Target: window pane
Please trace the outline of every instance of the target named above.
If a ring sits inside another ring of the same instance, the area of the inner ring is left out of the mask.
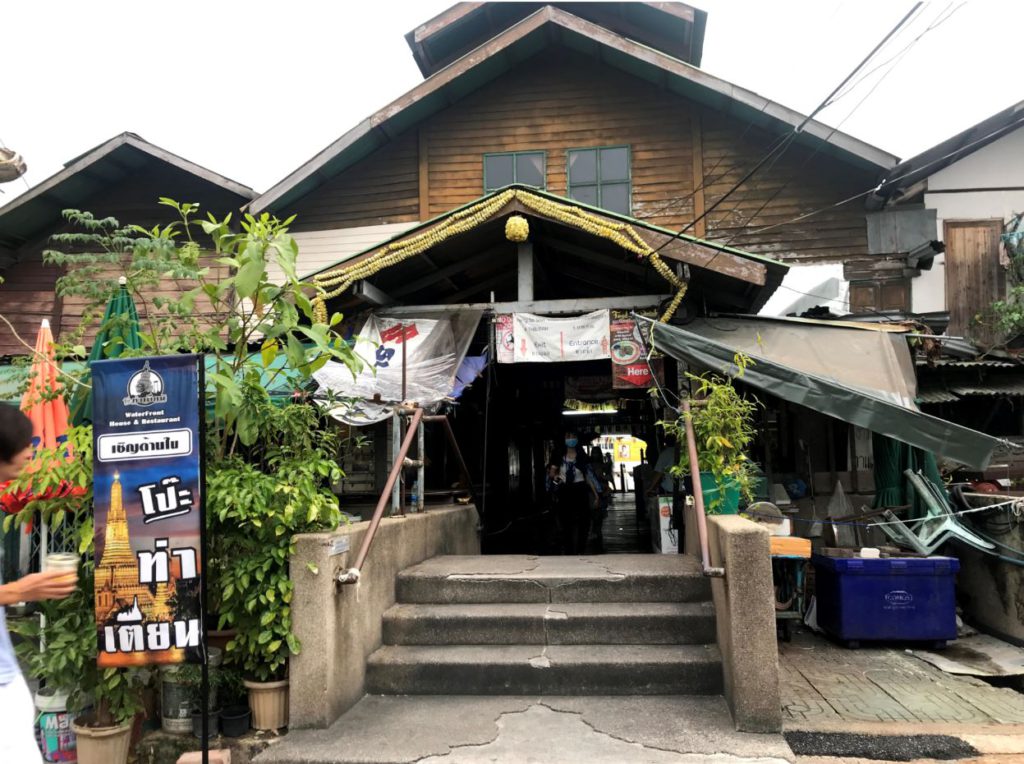
[[[515,158],[516,170],[516,182],[543,188],[545,187],[544,168],[544,155],[538,152],[517,154]]]
[[[571,198],[586,204],[597,206],[597,186],[573,186],[571,193]]]
[[[608,210],[625,214],[629,214],[630,210],[630,187],[628,183],[617,183],[613,184],[602,184],[601,189],[601,207]]]
[[[582,183],[592,183],[597,181],[597,150],[578,150],[569,152],[569,181],[570,185]]]
[[[627,147],[617,148],[601,149],[600,165],[602,182],[629,180],[628,158],[629,154]]]
[[[485,177],[485,191],[490,191],[514,183],[514,157],[510,155],[486,155],[484,159]]]

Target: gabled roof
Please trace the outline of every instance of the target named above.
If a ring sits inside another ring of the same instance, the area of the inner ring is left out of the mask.
[[[64,168],[0,208],[0,248],[15,248],[32,239],[52,225],[62,209],[80,205],[100,190],[154,163],[162,163],[186,172],[238,196],[240,204],[255,197],[253,189],[220,175],[150,143],[134,133],[124,132],[67,162]]]
[[[1020,101],[959,133],[904,161],[892,168],[881,185],[868,200],[868,208],[878,209],[888,202],[897,200],[916,184],[1012,132],[1024,125],[1024,101]]]
[[[571,14],[561,8],[547,4],[436,73],[416,87],[354,127],[252,202],[250,208],[256,211],[281,209],[412,127],[554,44],[572,48],[680,95],[774,131],[793,129],[805,119],[804,115],[712,75],[692,65]],[[815,120],[807,123],[799,140],[817,146],[822,153],[837,155],[857,165],[884,173],[897,163],[897,157]]]
[[[406,34],[406,40],[423,75],[428,77],[545,5],[557,7],[648,47],[695,66],[700,66],[707,12],[679,2],[460,2]]]
[[[658,278],[653,280],[676,292],[682,284],[677,274],[684,265],[691,267],[689,285],[724,299],[725,292],[733,293],[732,303],[744,310],[758,310],[780,284],[789,266],[774,259],[674,232],[639,219],[593,207],[529,186],[516,184],[491,192],[310,275],[313,282],[324,288],[328,299],[343,298],[350,286],[363,279],[386,277],[385,291],[409,294],[461,272],[479,268],[477,274],[508,276],[510,271],[492,248],[494,238],[508,245],[503,223],[512,212],[530,217],[531,241],[541,241],[545,247],[589,258],[593,267],[608,257],[627,260],[629,266],[616,265],[610,284],[614,291],[630,289],[629,275],[652,266]],[[482,279],[474,284],[477,291],[486,289]]]

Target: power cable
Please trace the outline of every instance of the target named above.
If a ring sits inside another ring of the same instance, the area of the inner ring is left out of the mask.
[[[1024,117],[1011,124],[1000,127],[983,136],[976,139],[918,167],[913,168],[904,174],[887,179],[863,191],[836,202],[794,217],[790,219],[754,230],[748,235],[754,235],[803,220],[829,210],[837,208],[878,191],[883,186],[889,186],[964,152],[979,144],[1013,131],[1024,125]]]
[[[923,3],[919,0],[913,7],[883,39],[872,50],[815,109],[800,122],[783,141],[777,143],[736,183],[723,195],[691,222],[656,248],[653,253],[657,253],[691,229],[699,222],[705,218],[759,171],[772,157],[789,145],[793,137],[801,133],[806,125],[827,106],[833,97],[862,69],[888,40],[893,37],[912,15],[914,15]]]

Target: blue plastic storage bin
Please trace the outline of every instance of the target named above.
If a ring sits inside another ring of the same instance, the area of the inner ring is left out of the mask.
[[[943,642],[956,639],[955,575],[959,568],[958,559],[947,557],[868,559],[854,558],[836,558],[814,555],[817,620],[820,627],[836,638],[850,642],[875,640]]]

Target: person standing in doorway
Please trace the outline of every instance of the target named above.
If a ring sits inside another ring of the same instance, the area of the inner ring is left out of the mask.
[[[587,477],[589,460],[584,449],[579,446],[578,433],[570,430],[564,435],[564,447],[553,454],[548,469],[548,481],[556,487],[558,495],[557,503],[562,532],[562,550],[564,554],[577,555],[584,554],[590,529],[591,499],[597,500],[596,492]]]
[[[0,577],[0,761],[22,764],[41,764],[42,759],[35,740],[33,700],[20,670],[6,626],[4,606],[24,602],[64,598],[73,593],[77,585],[77,574],[64,571],[53,571],[27,575],[14,582],[3,584]],[[18,476],[32,457],[32,423],[19,409],[9,404],[0,404],[0,482],[11,480]]]

